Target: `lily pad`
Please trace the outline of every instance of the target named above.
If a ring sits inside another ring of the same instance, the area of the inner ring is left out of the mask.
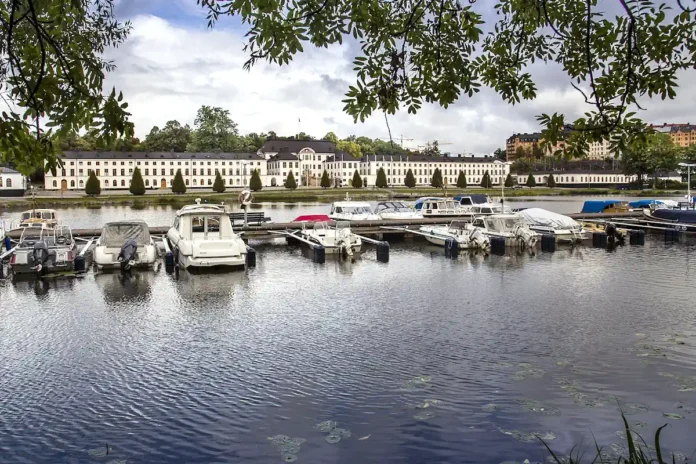
[[[299,458],[294,454],[284,453],[280,455],[282,456],[281,457],[284,462],[294,462]]]
[[[325,438],[327,442],[332,444],[337,443],[341,440],[341,436],[337,434],[331,433],[330,434],[325,437],[327,438]]]
[[[335,428],[336,428],[338,424],[337,421],[329,420],[327,420],[315,425],[314,428],[322,432],[329,432]]]
[[[663,413],[663,416],[669,419],[675,420],[679,420],[684,419],[684,417],[678,414],[674,413]]]
[[[501,433],[512,436],[514,438],[519,441],[527,443],[535,442],[539,438],[545,441],[549,441],[554,439],[557,437],[551,432],[533,432],[529,433],[518,430],[510,430],[499,428],[498,429]]]
[[[539,413],[545,415],[556,416],[561,414],[560,410],[556,408],[548,406],[539,401],[535,400],[527,399],[514,399],[520,406],[523,411]]]
[[[556,364],[563,367],[571,365],[571,362],[568,360],[558,360]]]
[[[96,448],[88,450],[88,454],[93,457],[104,457],[111,453],[113,450],[105,446],[105,447]]]
[[[495,404],[491,403],[483,406],[482,407],[483,410],[487,412],[493,412],[497,410],[498,408],[499,407]]]
[[[658,372],[657,375],[670,378],[674,378],[675,376],[674,374],[666,372]]]
[[[646,405],[638,403],[629,403],[623,405],[617,409],[619,412],[623,412],[626,415],[632,415],[640,413],[644,413],[650,411]]]
[[[341,428],[336,428],[330,433],[332,434],[340,436],[342,438],[348,438],[352,436],[352,432],[350,430]]]
[[[412,416],[417,420],[427,420],[432,418],[436,415],[434,412],[428,411],[424,411]]]

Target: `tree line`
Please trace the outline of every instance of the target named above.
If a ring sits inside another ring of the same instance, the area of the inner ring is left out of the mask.
[[[257,152],[267,140],[324,140],[333,142],[339,151],[343,151],[353,157],[359,158],[365,155],[401,155],[420,154],[430,156],[442,156],[437,140],[418,152],[405,149],[396,142],[353,135],[341,139],[333,132],[328,132],[322,138],[317,138],[304,132],[289,136],[278,135],[275,131],[256,133],[240,134],[237,123],[231,118],[229,110],[204,105],[197,112],[193,128],[176,120],[168,120],[163,127],[153,126],[143,141],[136,137],[118,138],[105,142],[96,129],[81,135],[73,131],[58,140],[62,151],[94,151],[98,150],[121,151],[182,152]]]

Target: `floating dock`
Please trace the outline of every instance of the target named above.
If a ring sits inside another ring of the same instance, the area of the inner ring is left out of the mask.
[[[388,230],[384,227],[404,227],[440,224],[448,224],[454,220],[464,220],[464,217],[443,217],[441,218],[428,218],[395,220],[351,221],[351,231],[356,234],[363,235],[377,235],[388,234],[392,235],[405,234],[410,234],[410,232],[395,230]],[[243,232],[243,238],[254,239],[270,239],[279,237],[273,232],[292,230],[300,230],[304,227],[311,228],[312,223],[288,222],[269,222],[262,224],[244,227],[235,227],[235,231],[239,233]],[[637,218],[643,216],[642,212],[630,212],[626,213],[615,213],[607,214],[599,213],[585,214],[579,213],[566,215],[576,220],[595,219],[610,220],[616,218]],[[87,229],[72,229],[73,237],[96,237],[101,235],[102,228],[91,228]],[[149,226],[150,235],[165,235],[171,226]],[[7,231],[7,237],[17,241],[21,235],[21,230]],[[329,222],[330,227],[336,222]]]

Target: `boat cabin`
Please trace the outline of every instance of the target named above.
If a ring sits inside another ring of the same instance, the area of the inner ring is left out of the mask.
[[[493,216],[487,216],[475,218],[472,224],[474,227],[478,227],[489,233],[499,234],[512,233],[516,225],[526,226],[525,220],[521,217],[514,215],[495,215]]]
[[[34,209],[21,213],[20,219],[14,221],[11,228],[14,229],[24,228],[30,226],[37,225],[47,227],[55,227],[57,224],[57,218],[56,211],[52,209]]]
[[[484,194],[469,194],[467,195],[462,194],[456,195],[453,199],[463,206],[469,206],[485,204],[490,204],[491,200],[489,196]]]
[[[105,224],[102,230],[102,234],[99,241],[99,245],[111,248],[121,248],[127,239],[133,239],[139,247],[149,245],[151,241],[148,225],[142,220],[133,221],[113,222]]]
[[[209,240],[230,239],[236,236],[233,230],[230,218],[224,206],[214,205],[190,205],[183,208],[177,213],[172,227],[176,230],[182,239],[195,240]]]
[[[406,203],[398,201],[391,201],[387,202],[381,202],[376,206],[375,211],[376,214],[387,212],[411,212],[411,209]]]
[[[346,201],[342,201],[333,203],[330,214],[332,215],[336,214],[353,215],[368,214],[372,214],[372,210],[370,204],[366,202]]]
[[[437,216],[458,215],[458,210],[457,203],[453,200],[441,198],[439,199],[433,199],[425,200],[422,204],[421,210],[424,216]]]

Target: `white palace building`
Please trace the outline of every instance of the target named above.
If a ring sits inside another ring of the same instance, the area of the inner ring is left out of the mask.
[[[283,185],[289,173],[293,172],[298,185],[318,186],[323,172],[327,171],[335,186],[349,186],[355,171],[359,172],[366,186],[374,186],[379,168],[384,168],[389,185],[403,186],[406,173],[411,168],[418,185],[429,185],[435,169],[439,168],[447,184],[455,186],[459,172],[465,172],[469,185],[478,185],[487,170],[494,185],[504,182],[510,166],[492,157],[456,156],[431,157],[420,155],[401,156],[371,155],[358,159],[338,150],[332,142],[326,141],[273,140],[265,143],[257,153],[200,153],[178,152],[84,152],[66,151],[62,158],[63,167],[58,169],[55,176],[47,171],[45,175],[45,189],[50,190],[84,190],[90,171],[94,171],[101,183],[102,189],[128,190],[135,167],[140,169],[146,188],[151,189],[170,189],[177,170],[181,170],[187,188],[211,188],[218,171],[228,188],[248,186],[252,171],[258,169],[263,186],[267,187]]]

